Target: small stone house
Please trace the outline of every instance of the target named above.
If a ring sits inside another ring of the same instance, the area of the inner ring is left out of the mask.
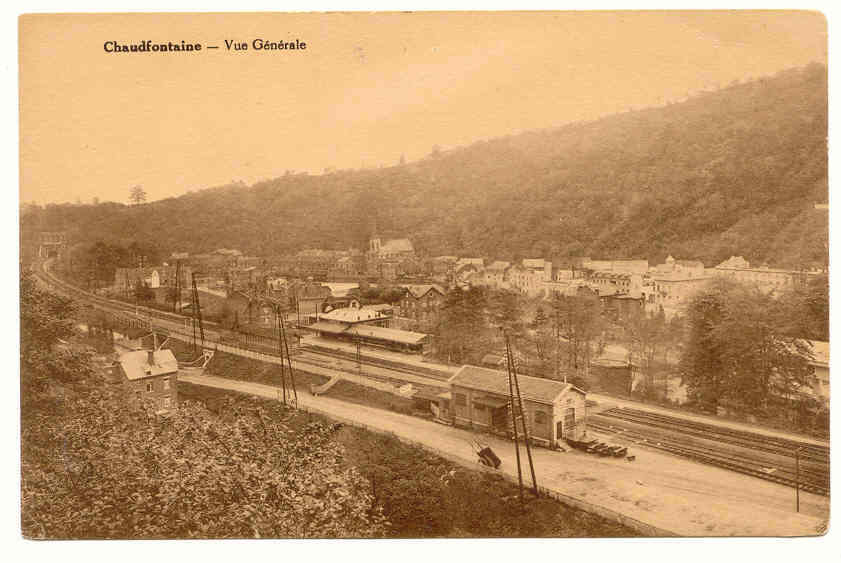
[[[138,350],[127,352],[121,355],[117,362],[123,377],[125,388],[130,395],[139,400],[150,401],[155,405],[157,412],[166,412],[177,407],[177,388],[178,362],[170,349],[160,349],[158,350]]]

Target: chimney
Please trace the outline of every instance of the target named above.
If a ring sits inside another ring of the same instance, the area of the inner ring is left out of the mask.
[[[155,364],[154,354],[155,350],[148,350],[147,353],[148,354],[147,358],[147,362],[149,366],[154,366]]]

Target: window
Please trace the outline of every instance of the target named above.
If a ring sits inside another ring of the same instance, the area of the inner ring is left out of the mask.
[[[166,408],[170,408],[171,406],[171,398],[169,397],[165,397],[163,400],[163,407]]]
[[[170,389],[170,383],[169,378],[164,378],[163,381],[163,389],[166,390]]]
[[[150,382],[146,384],[146,391],[148,392],[152,392],[152,387],[153,387],[151,382]]]
[[[541,411],[535,411],[534,416],[534,420],[535,424],[545,424],[547,419],[547,416],[545,412]]]
[[[475,402],[473,404],[474,410],[479,411],[483,411],[485,410],[485,406],[479,403]]]
[[[466,398],[464,394],[460,394],[458,393],[456,394],[455,395],[455,401],[456,405],[461,406],[466,406]]]

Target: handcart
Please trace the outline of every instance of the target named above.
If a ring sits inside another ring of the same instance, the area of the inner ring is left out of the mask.
[[[479,458],[478,462],[484,465],[498,469],[501,464],[501,460],[493,451],[488,444],[480,442],[474,439],[470,441],[471,445]]]

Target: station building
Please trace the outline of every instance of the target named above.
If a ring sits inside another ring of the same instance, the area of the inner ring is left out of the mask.
[[[511,434],[510,392],[507,372],[465,365],[449,379],[450,389],[448,395],[439,396],[438,412],[442,418],[449,418],[455,425],[480,429],[507,435]],[[580,439],[586,430],[586,393],[570,384],[552,380],[522,375],[518,375],[519,388],[522,397],[525,421],[533,441],[552,448],[563,438]]]
[[[396,350],[415,353],[421,353],[428,338],[427,334],[390,328],[393,315],[389,307],[372,307],[361,306],[341,308],[319,315],[317,322],[306,327],[317,333],[320,337],[351,342],[358,342],[368,345],[383,347]]]

